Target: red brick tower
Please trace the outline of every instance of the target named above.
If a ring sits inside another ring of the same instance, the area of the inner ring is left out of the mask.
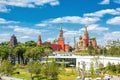
[[[62,27],[60,27],[60,30],[58,40],[58,44],[61,45],[61,51],[65,51],[65,46],[64,42],[63,33]]]
[[[15,35],[13,34],[10,39],[10,45],[9,43],[10,47],[15,47],[17,44],[17,39]]]
[[[41,45],[42,43],[41,36],[39,34],[38,38],[37,45]]]
[[[92,37],[92,45],[93,47],[97,47],[97,45],[96,38],[94,37]]]
[[[86,27],[84,32],[83,41],[83,46],[84,48],[88,47],[89,43],[89,37],[87,29],[87,27]]]

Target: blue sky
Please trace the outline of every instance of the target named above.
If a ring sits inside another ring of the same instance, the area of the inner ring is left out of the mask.
[[[104,44],[107,40],[115,40],[120,39],[120,0],[0,0],[0,42],[7,41],[9,41],[12,34],[15,34],[19,42],[25,42],[31,40],[37,41],[38,34],[42,36],[42,41],[48,41],[52,42],[55,39],[57,39],[59,31],[60,26],[62,26],[63,27],[65,42],[70,44],[72,45],[74,41],[74,35],[77,42],[79,37],[78,36],[83,35],[84,29],[87,25],[88,29],[90,38],[94,36],[96,37],[98,45],[99,44],[100,45]]]

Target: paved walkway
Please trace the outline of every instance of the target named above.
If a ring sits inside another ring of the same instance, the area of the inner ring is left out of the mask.
[[[114,76],[114,77],[109,80],[120,80],[120,77]]]
[[[25,80],[23,79],[22,79],[10,77],[3,76],[2,78],[1,76],[2,80]]]

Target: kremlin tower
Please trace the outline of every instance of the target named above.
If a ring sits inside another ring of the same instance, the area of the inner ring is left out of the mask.
[[[65,50],[64,44],[63,31],[61,26],[60,29],[58,40],[58,44],[61,45],[61,50],[65,51],[63,50]]]
[[[37,45],[41,45],[42,43],[41,36],[39,34],[38,38]]]
[[[69,45],[64,43],[63,32],[62,27],[60,27],[60,30],[58,40],[58,45],[61,45],[61,50],[59,51],[68,51],[69,49]]]
[[[15,35],[13,34],[10,39],[10,45],[9,43],[10,47],[15,47],[17,44],[17,39]]]
[[[54,51],[60,51],[65,52],[69,51],[69,45],[67,44],[65,44],[64,40],[62,27],[60,27],[59,35],[57,40],[55,40],[55,43],[51,43],[50,46],[53,50]],[[44,45],[46,44],[42,43],[41,36],[38,36],[38,37],[37,45]]]

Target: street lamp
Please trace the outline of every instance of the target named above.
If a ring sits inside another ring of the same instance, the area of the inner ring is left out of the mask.
[[[82,68],[80,68],[80,62],[78,62],[78,78],[77,76],[76,80],[85,80],[85,62],[83,61],[81,65],[82,65]],[[80,79],[80,72],[81,70],[82,78],[83,79]]]
[[[86,65],[84,61],[82,63],[82,67],[81,71],[82,75],[82,80],[86,79],[85,78],[85,65]]]
[[[102,49],[103,55],[103,68],[104,66],[104,47],[102,47],[103,51]]]
[[[78,75],[76,79],[76,80],[80,80],[80,62],[78,62]]]
[[[30,80],[32,80],[32,58],[30,58],[30,65],[29,69],[30,73]]]
[[[2,65],[2,58],[0,58],[0,69]],[[0,71],[0,76],[1,78],[2,71]]]

